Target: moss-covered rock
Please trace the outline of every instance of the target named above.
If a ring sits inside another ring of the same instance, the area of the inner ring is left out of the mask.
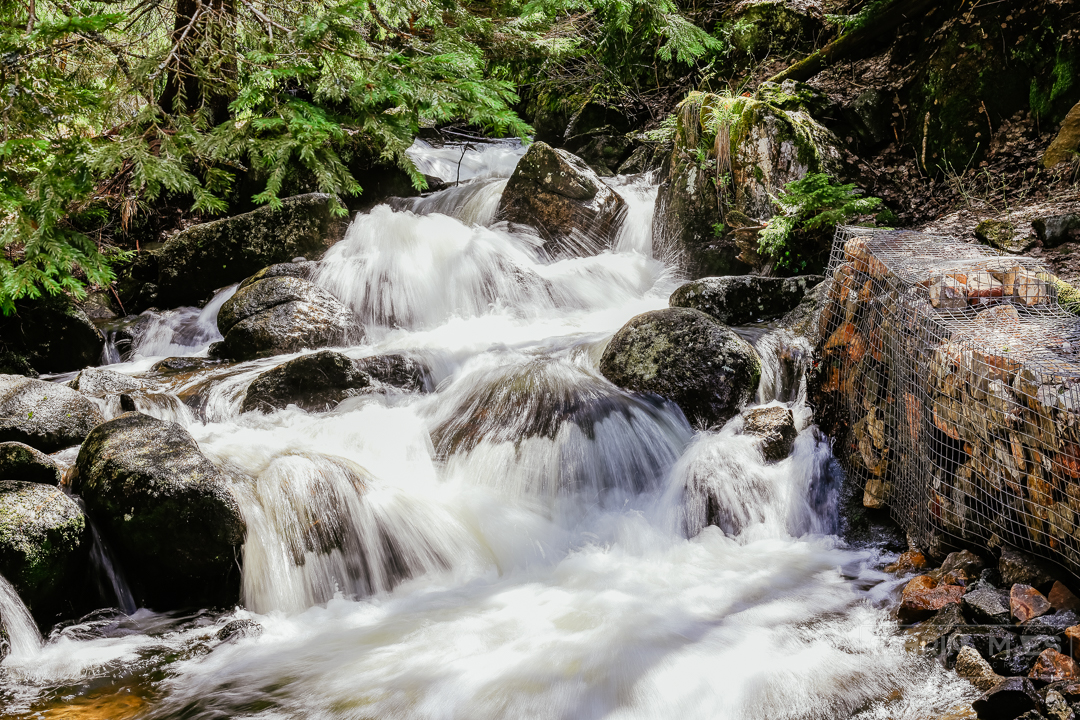
[[[977,239],[982,243],[1003,251],[1015,254],[1019,254],[1029,249],[1036,242],[1034,235],[1019,232],[1015,224],[1006,220],[992,219],[987,219],[980,222],[975,229],[974,233]]]
[[[238,282],[271,264],[288,262],[299,256],[311,258],[320,256],[343,232],[343,223],[330,214],[330,196],[318,192],[283,199],[281,209],[262,208],[245,214],[194,226],[172,237],[158,253],[157,302],[164,307],[196,304],[208,298],[216,289]]]
[[[497,217],[507,221],[532,226],[545,239],[544,250],[552,256],[595,254],[607,248],[627,212],[626,202],[602,181],[581,159],[563,150],[555,149],[542,142],[535,142],[519,162],[505,188],[497,210]]]
[[[65,604],[63,592],[87,562],[90,544],[86,518],[76,503],[55,486],[6,479],[0,481],[0,573],[14,586],[25,603],[38,618]]]
[[[709,277],[687,283],[677,289],[669,299],[669,306],[691,308],[703,311],[721,323],[739,325],[778,318],[796,307],[808,290],[823,281],[823,276],[803,276],[788,278],[779,278],[748,275],[744,276]]]
[[[318,262],[310,261],[296,262],[280,263],[268,266],[247,278],[240,285],[240,289],[266,278],[277,277],[293,277],[308,280],[312,279],[318,266]]]
[[[725,26],[728,42],[738,51],[746,55],[761,58],[773,53],[788,54],[794,51],[811,49],[824,30],[824,23],[820,13],[811,13],[805,4],[772,0],[745,0],[735,4],[729,12]]]
[[[43,452],[49,453],[80,443],[93,428],[105,420],[98,406],[81,394],[65,386],[15,375],[0,375],[0,442],[14,441],[24,443]]]
[[[39,373],[55,373],[72,371],[99,364],[106,339],[86,315],[65,296],[45,296],[35,299],[15,302],[16,312],[9,316],[0,315],[0,371],[35,376]]]
[[[634,318],[616,333],[603,354],[600,365],[601,373],[614,384],[632,391],[653,393],[677,403],[692,424],[707,426],[721,424],[738,413],[741,406],[750,400],[756,391],[761,372],[761,360],[754,348],[727,327],[700,311],[686,308],[670,308],[642,314]]]
[[[207,605],[228,605],[239,598],[239,570],[236,564],[246,527],[229,485],[229,479],[200,452],[195,440],[180,426],[131,411],[95,428],[83,444],[76,463],[78,473],[73,486],[125,568],[138,600],[158,610]]]
[[[47,455],[27,445],[17,442],[2,442],[0,446],[0,478],[16,480],[59,486],[63,477],[63,470],[57,462]]]
[[[225,340],[214,351],[217,356],[237,360],[243,360],[359,341],[363,338],[363,330],[353,312],[327,291],[311,282],[297,277],[283,275],[264,278],[239,289],[222,307],[216,321]]]

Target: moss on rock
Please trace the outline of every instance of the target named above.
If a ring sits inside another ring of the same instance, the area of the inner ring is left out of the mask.
[[[22,442],[47,454],[80,443],[93,428],[104,420],[104,416],[96,404],[83,395],[65,386],[15,375],[0,375],[0,442]]]

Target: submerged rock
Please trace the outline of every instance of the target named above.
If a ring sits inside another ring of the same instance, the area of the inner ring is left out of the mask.
[[[248,619],[239,619],[228,622],[216,635],[216,638],[223,643],[246,638],[251,638],[260,636],[263,632],[263,628],[258,622]]]
[[[74,574],[86,566],[90,545],[86,518],[76,503],[56,487],[30,482],[0,479],[0,573],[12,584],[31,611],[40,617],[65,603],[64,590]]]
[[[555,149],[541,141],[532,144],[520,161],[504,189],[497,212],[498,218],[534,227],[545,240],[544,248],[551,256],[570,255],[593,255],[608,247],[627,212],[626,202],[602,181],[581,159],[561,149]]]
[[[0,315],[0,372],[35,376],[39,373],[52,373],[67,372],[99,364],[106,339],[88,317],[65,296],[44,296],[40,298],[15,301],[15,314],[8,316]]]
[[[672,294],[669,300],[670,307],[686,307],[699,310],[726,324],[739,325],[778,318],[795,308],[800,302],[808,290],[822,282],[824,278],[816,275],[780,278],[744,275],[740,276],[714,277],[703,278],[683,285]]]
[[[795,425],[792,411],[785,407],[766,407],[751,409],[743,412],[744,422],[744,432],[762,437],[761,449],[766,460],[776,461],[786,458],[790,453],[798,433]]]
[[[11,479],[57,486],[62,482],[63,471],[58,463],[47,455],[25,444],[18,442],[2,442],[0,446],[0,478]]]
[[[217,356],[237,360],[243,360],[359,341],[363,336],[363,330],[352,311],[327,291],[311,282],[293,276],[277,276],[262,279],[241,288],[222,306],[217,319],[218,327],[225,339],[214,351]]]
[[[195,305],[206,299],[216,290],[242,280],[273,263],[285,263],[298,256],[317,257],[339,236],[342,224],[331,215],[329,194],[312,193],[283,199],[280,210],[263,207],[255,211],[194,226],[173,236],[158,254],[158,302],[160,307]]]
[[[65,386],[15,375],[0,375],[0,442],[22,442],[47,454],[80,443],[93,428],[104,420],[101,410],[85,396]]]
[[[200,452],[196,443],[182,426],[133,412],[100,425],[86,438],[77,460],[78,475],[74,485],[130,577],[138,598],[158,610],[213,604],[225,605],[238,600],[239,572],[236,564],[246,527],[225,476]]]
[[[294,404],[305,410],[317,412],[332,409],[347,397],[390,389],[418,392],[425,390],[427,371],[418,361],[403,355],[384,355],[354,360],[340,353],[329,351],[321,351],[289,361],[258,376],[247,389],[241,407],[241,413],[256,410],[268,412]]]
[[[616,333],[603,354],[600,364],[601,373],[617,386],[637,392],[653,393],[677,403],[692,424],[711,426],[723,423],[739,412],[740,407],[750,400],[756,391],[761,372],[761,360],[754,348],[730,329],[700,311],[686,308],[670,308],[646,313],[633,318]]]

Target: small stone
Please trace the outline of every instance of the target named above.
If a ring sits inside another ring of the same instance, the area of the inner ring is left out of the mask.
[[[1048,649],[1059,649],[1061,644],[1057,637],[1049,635],[1024,635],[1019,637],[1019,641],[1012,644],[1004,650],[990,657],[991,664],[998,673],[1004,676],[1011,677],[1026,675],[1031,669],[1042,651]]]
[[[940,568],[943,573],[955,572],[960,573],[968,580],[973,580],[978,577],[980,571],[985,567],[985,563],[981,558],[967,550],[961,550],[961,551],[950,553],[945,559]]]
[[[1013,585],[1010,594],[1010,611],[1012,615],[1018,622],[1022,623],[1050,612],[1051,606],[1048,600],[1040,593],[1032,587],[1018,583]]]
[[[1069,627],[1080,624],[1080,617],[1070,611],[1061,611],[1061,612],[1046,614],[1025,622],[1021,626],[1023,633],[1030,634],[1061,635]]]
[[[1080,703],[1080,680],[1063,680],[1065,681],[1055,682],[1050,684],[1044,689],[1044,693],[1055,692],[1061,695],[1068,703],[1073,704]]]
[[[971,704],[981,720],[1013,720],[1022,714],[1031,710],[1037,710],[1040,704],[1040,700],[1031,681],[1026,678],[1012,677],[1003,680],[985,692],[983,696]]]
[[[961,628],[966,627],[966,622],[958,604],[953,603],[945,606],[930,618],[911,628],[910,632],[918,642],[919,650],[925,655],[939,658],[944,656],[947,660],[950,639]]]
[[[1070,657],[1054,649],[1048,648],[1040,654],[1029,674],[1030,678],[1046,683],[1080,678],[1080,666]]]
[[[1074,213],[1040,218],[1031,223],[1044,247],[1055,247],[1064,243],[1080,241],[1080,214]]]
[[[790,453],[798,433],[795,425],[792,411],[785,407],[766,407],[749,409],[743,412],[744,424],[744,432],[762,437],[761,450],[766,460],[775,461],[785,459]]]
[[[1007,548],[1002,550],[999,562],[999,568],[1003,584],[1010,587],[1014,584],[1025,584],[1040,589],[1050,585],[1055,580],[1045,567],[1027,554]]]
[[[1008,622],[1010,614],[1009,598],[1005,593],[989,585],[979,582],[965,593],[962,602],[965,613],[975,622],[1004,623]]]
[[[963,595],[963,588],[955,585],[939,585],[935,579],[928,575],[919,575],[908,582],[903,591],[901,603],[898,613],[898,617],[901,621],[910,622],[927,618],[947,605],[961,602]]]
[[[217,633],[216,638],[223,643],[246,638],[251,638],[260,636],[263,632],[263,628],[258,622],[248,619],[238,619],[229,622]]]
[[[1003,678],[993,671],[990,665],[973,647],[965,646],[959,652],[956,659],[955,669],[958,675],[967,679],[979,689],[985,692],[997,685]]]
[[[1046,711],[1046,716],[1051,720],[1075,720],[1075,714],[1063,696],[1055,690],[1046,690],[1044,697],[1044,704]]]
[[[886,566],[884,571],[892,573],[901,574],[915,570],[920,570],[926,567],[927,560],[924,554],[918,550],[910,550],[901,554],[895,563]]]
[[[1053,586],[1047,596],[1048,601],[1055,610],[1069,610],[1075,612],[1080,612],[1080,599],[1068,589],[1065,585],[1058,581],[1055,581]]]

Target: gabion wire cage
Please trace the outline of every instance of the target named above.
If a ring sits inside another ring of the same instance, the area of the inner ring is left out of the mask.
[[[886,509],[924,549],[952,545],[1013,545],[1080,571],[1080,543],[1077,538],[1080,487],[1080,319],[1059,307],[1057,279],[1032,259],[1004,255],[985,247],[916,232],[840,227],[837,232],[829,266],[828,285],[818,324],[817,403],[829,405],[847,422],[845,466],[864,485],[863,505]]]

